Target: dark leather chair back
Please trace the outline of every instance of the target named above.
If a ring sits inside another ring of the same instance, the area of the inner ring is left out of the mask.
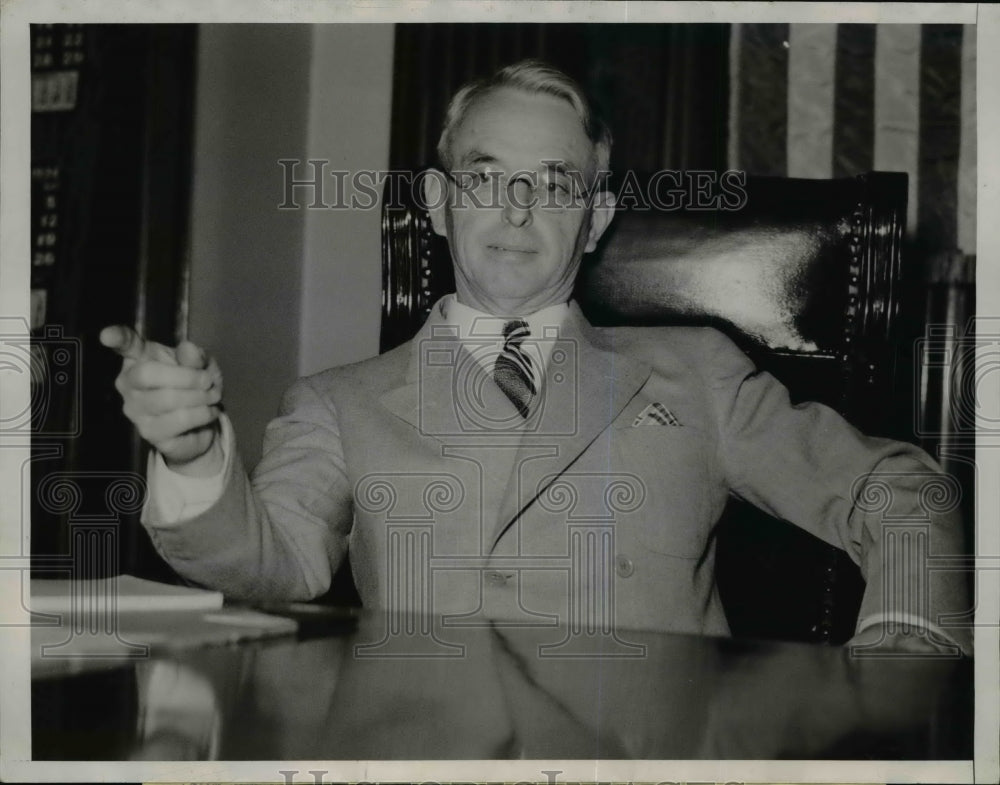
[[[863,431],[892,435],[897,339],[901,295],[901,244],[906,211],[907,175],[895,173],[870,173],[854,178],[831,180],[747,178],[745,203],[737,210],[620,210],[597,252],[584,261],[575,296],[594,324],[711,324],[725,331],[763,369],[775,374],[789,389],[793,401],[818,400],[834,408]],[[801,530],[734,499],[717,529],[717,580],[734,635],[837,643],[852,635],[863,585],[858,571],[845,554]],[[383,352],[414,335],[435,299],[454,289],[447,243],[432,232],[426,213],[403,194],[404,202],[383,201]]]

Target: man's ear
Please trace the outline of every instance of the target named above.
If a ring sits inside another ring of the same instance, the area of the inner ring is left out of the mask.
[[[596,194],[591,216],[591,224],[585,249],[587,253],[594,251],[599,240],[610,224],[615,214],[615,197],[611,192],[601,191]]]
[[[446,204],[448,196],[446,184],[446,176],[438,170],[433,168],[427,170],[422,177],[422,189],[425,205],[428,211],[432,226],[436,234],[447,237]]]

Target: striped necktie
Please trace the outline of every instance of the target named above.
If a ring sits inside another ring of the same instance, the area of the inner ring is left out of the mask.
[[[495,382],[515,406],[524,418],[528,418],[531,402],[537,393],[532,360],[522,347],[523,342],[530,334],[528,324],[522,320],[512,320],[503,326],[504,345],[495,362],[493,376]]]

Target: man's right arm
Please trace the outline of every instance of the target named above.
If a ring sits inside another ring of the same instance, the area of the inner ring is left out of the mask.
[[[142,519],[156,548],[179,573],[191,581],[222,590],[227,596],[245,599],[306,599],[327,590],[332,570],[344,558],[352,516],[335,410],[332,405],[305,383],[295,385],[285,397],[280,416],[270,424],[265,435],[264,455],[251,484],[225,418],[220,416],[222,378],[217,365],[193,344],[181,344],[176,350],[143,340],[127,328],[115,327],[102,332],[102,342],[123,355],[123,368],[115,384],[123,396],[125,413],[155,450],[150,477],[152,494]],[[178,511],[176,498],[164,506],[162,496],[170,494],[170,488],[158,487],[164,479],[175,489],[196,487],[195,498],[216,481],[222,491],[216,500],[193,498],[197,508]]]

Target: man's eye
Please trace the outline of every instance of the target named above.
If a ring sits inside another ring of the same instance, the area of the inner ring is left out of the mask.
[[[547,192],[553,204],[562,207],[570,206],[574,200],[574,190],[571,184],[565,181],[559,180],[555,180],[547,183]]]
[[[464,189],[478,189],[490,180],[490,173],[485,171],[467,170],[455,173],[455,181]]]

